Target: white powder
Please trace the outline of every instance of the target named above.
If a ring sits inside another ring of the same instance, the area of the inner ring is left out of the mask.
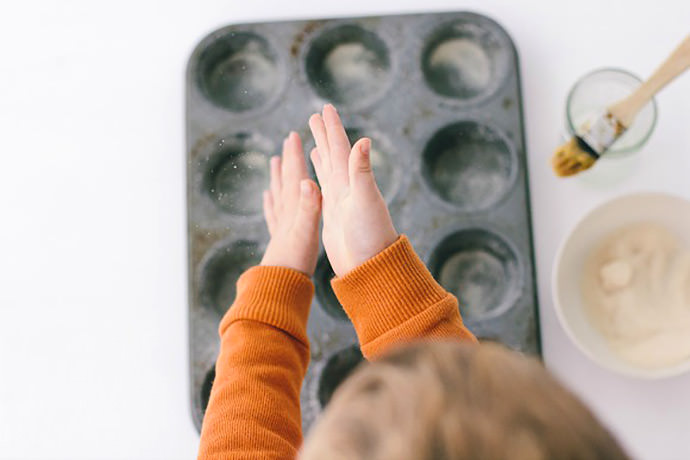
[[[605,238],[599,247],[594,250],[586,262],[582,286],[586,310],[596,328],[602,333],[614,352],[633,365],[646,368],[661,368],[676,365],[690,358],[690,248],[683,247],[675,236],[664,227],[656,224],[644,223],[625,227]]]
[[[273,58],[265,54],[259,42],[251,41],[243,48],[215,66],[209,77],[210,89],[214,97],[227,106],[236,110],[245,110],[260,105],[268,99],[277,86],[278,82],[277,66]]]
[[[461,94],[471,95],[479,93],[488,85],[491,78],[491,63],[481,46],[472,40],[464,38],[454,38],[444,42],[434,49],[429,58],[429,65],[432,71],[446,74],[447,84]]]
[[[480,126],[471,130],[461,130],[450,134],[446,145],[441,147],[437,157],[433,161],[431,168],[431,177],[436,188],[445,199],[460,205],[475,209],[486,207],[494,203],[498,197],[504,193],[509,183],[511,170],[511,157],[505,145],[491,132]]]
[[[254,151],[244,152],[234,153],[214,170],[211,193],[216,200],[219,206],[233,214],[250,215],[261,212],[262,206],[261,196],[263,190],[269,186],[268,157],[262,153]]]
[[[376,52],[367,48],[364,44],[357,42],[339,44],[325,57],[324,66],[337,92],[342,94],[338,97],[355,97],[367,91],[364,88],[377,87],[382,84],[385,78],[387,67]]]
[[[490,312],[501,305],[502,298],[505,293],[508,280],[504,263],[492,254],[480,249],[474,249],[460,252],[453,255],[444,263],[440,271],[439,280],[442,285],[458,297],[461,311],[465,319],[474,319]]]

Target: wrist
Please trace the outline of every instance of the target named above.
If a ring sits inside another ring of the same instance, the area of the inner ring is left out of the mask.
[[[314,274],[316,262],[316,256],[299,256],[297,251],[285,251],[286,245],[277,245],[271,240],[259,264],[260,266],[281,267],[290,269],[299,272],[311,278]]]
[[[366,251],[363,251],[356,255],[354,255],[349,258],[350,262],[349,266],[346,268],[345,272],[337,276],[342,276],[350,272],[383,252],[388,248],[394,244],[400,239],[400,235],[393,229],[389,234],[380,239],[375,244],[370,246]]]

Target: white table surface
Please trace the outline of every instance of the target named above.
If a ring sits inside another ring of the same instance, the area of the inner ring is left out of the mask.
[[[659,381],[639,381],[612,374],[589,361],[569,342],[557,321],[550,295],[550,268],[560,240],[583,213],[612,196],[636,190],[664,190],[690,197],[690,74],[677,81],[658,97],[660,116],[654,136],[642,152],[580,180],[556,180],[546,163],[561,130],[565,93],[580,74],[601,66],[618,66],[646,76],[688,31],[690,2],[659,0],[652,2],[581,0],[576,2],[475,0],[459,1],[428,0],[259,2],[218,0],[145,2],[130,0],[104,3],[84,0],[4,1],[0,7],[0,376],[0,459],[188,459],[194,457],[199,439],[191,421],[188,397],[183,68],[198,39],[223,24],[260,20],[469,9],[489,14],[505,26],[517,44],[521,62],[544,352],[547,366],[594,409],[637,459],[690,459],[690,375]],[[619,167],[625,174],[606,183]]]

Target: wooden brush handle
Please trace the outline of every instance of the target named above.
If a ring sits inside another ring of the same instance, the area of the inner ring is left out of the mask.
[[[690,67],[690,34],[681,43],[673,52],[649,78],[634,92],[629,96],[609,107],[609,112],[616,117],[621,124],[625,127],[629,127],[637,114],[652,98],[652,97],[671,81]]]

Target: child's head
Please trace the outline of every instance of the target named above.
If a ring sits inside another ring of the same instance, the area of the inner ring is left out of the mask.
[[[359,369],[338,389],[318,424],[314,427],[306,441],[300,459],[305,460],[328,459],[415,460],[436,459],[506,459],[519,460],[560,459],[614,460],[628,458],[617,442],[584,405],[549,375],[537,361],[492,344],[423,343],[402,348],[375,362]]]

